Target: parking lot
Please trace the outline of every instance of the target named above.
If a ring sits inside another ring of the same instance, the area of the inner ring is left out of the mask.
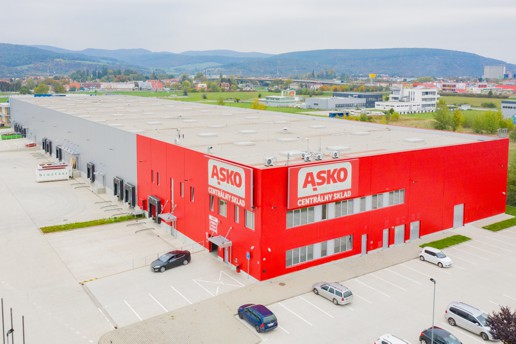
[[[24,316],[27,343],[95,343],[107,332],[148,319],[156,321],[155,315],[174,314],[176,323],[187,333],[198,334],[200,327],[207,333],[208,342],[216,340],[218,333],[226,338],[226,343],[256,343],[261,341],[271,343],[372,343],[379,335],[390,332],[416,344],[420,332],[432,324],[433,285],[429,278],[436,279],[435,324],[449,330],[465,343],[483,343],[481,338],[459,328],[448,326],[442,314],[450,301],[464,301],[489,312],[505,305],[516,309],[516,273],[516,227],[495,233],[480,229],[483,222],[494,222],[507,217],[502,215],[387,250],[331,263],[261,283],[236,272],[204,250],[199,250],[191,243],[173,237],[147,219],[130,226],[125,223],[44,235],[38,229],[43,226],[109,217],[115,213],[129,211],[106,194],[94,194],[81,179],[48,183],[34,183],[35,164],[47,161],[48,157],[36,149],[26,150],[11,143],[0,143],[0,202],[3,216],[0,226],[0,253],[0,295],[3,299],[6,314],[13,308],[16,341],[21,343],[21,316]],[[416,258],[417,244],[452,234],[464,234],[474,240],[444,250],[455,262],[451,268],[445,270]],[[236,309],[240,303],[263,302],[277,314],[280,327],[270,333],[260,334],[236,317]],[[349,305],[337,306],[309,291],[311,284],[323,277],[330,279],[334,276],[348,276],[338,279],[353,291],[355,300]],[[191,264],[162,273],[152,273],[147,265],[161,253],[180,248],[193,249]],[[218,307],[205,314],[215,315],[208,320],[198,316],[206,307]],[[391,258],[402,252],[410,252],[410,258]],[[177,329],[166,323],[169,330],[178,333]],[[226,313],[231,323],[225,322]]]
[[[444,310],[451,301],[462,301],[478,307],[487,312],[498,311],[500,305],[516,308],[516,275],[513,270],[516,265],[516,227],[497,233],[492,233],[471,225],[453,231],[473,238],[473,240],[444,250],[455,262],[451,268],[440,269],[435,265],[415,259],[352,279],[340,282],[354,292],[354,300],[350,305],[336,306],[331,302],[310,292],[302,295],[269,305],[278,318],[279,328],[271,332],[259,335],[264,342],[271,343],[371,343],[379,336],[386,333],[392,333],[413,343],[419,342],[419,333],[432,325],[433,291],[434,285],[429,279],[433,277],[436,281],[435,324],[453,333],[464,343],[484,343],[481,338],[460,328],[449,326],[444,317]],[[247,326],[249,330],[255,332],[253,328]]]

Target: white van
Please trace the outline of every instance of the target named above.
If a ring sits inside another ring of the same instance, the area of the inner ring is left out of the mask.
[[[445,311],[445,317],[451,326],[458,326],[463,328],[480,336],[485,340],[494,340],[494,338],[490,331],[490,327],[486,324],[487,314],[477,308],[461,302],[451,302]]]

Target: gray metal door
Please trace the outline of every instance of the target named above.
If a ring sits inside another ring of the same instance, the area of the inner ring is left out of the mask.
[[[388,248],[389,244],[389,229],[387,228],[383,230],[383,248]]]
[[[414,240],[419,238],[420,236],[420,221],[415,221],[410,223],[410,240]]]
[[[394,244],[394,245],[403,244],[404,242],[404,232],[405,226],[403,225],[399,225],[395,227]]]
[[[454,206],[454,211],[453,228],[462,227],[464,224],[464,204],[459,204]]]
[[[362,248],[361,255],[365,255],[367,252],[367,234],[363,234],[362,237]]]

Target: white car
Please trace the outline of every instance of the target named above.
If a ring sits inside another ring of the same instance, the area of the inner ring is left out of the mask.
[[[385,334],[381,336],[373,343],[376,344],[409,344],[411,343],[398,337],[394,335],[390,334]]]
[[[437,265],[442,268],[443,267],[450,267],[452,264],[452,259],[447,256],[441,250],[431,247],[424,247],[421,252],[419,257],[421,261],[427,261]]]

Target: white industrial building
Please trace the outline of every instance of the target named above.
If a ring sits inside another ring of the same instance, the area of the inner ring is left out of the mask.
[[[512,118],[513,123],[516,124],[516,99],[514,100],[502,100],[501,104],[501,108],[502,114],[504,118]]]
[[[487,65],[489,66],[484,66],[484,73],[483,78],[486,79],[497,79],[495,80],[503,79],[506,73],[506,69],[505,65]]]
[[[305,102],[305,107],[308,109],[334,110],[365,108],[366,100],[365,98],[357,98],[323,97],[317,98],[307,98]]]
[[[375,109],[380,110],[387,111],[391,109],[401,114],[419,113],[426,112],[435,112],[438,99],[437,88],[406,88],[402,86],[393,86],[388,101],[376,102],[375,105]]]

